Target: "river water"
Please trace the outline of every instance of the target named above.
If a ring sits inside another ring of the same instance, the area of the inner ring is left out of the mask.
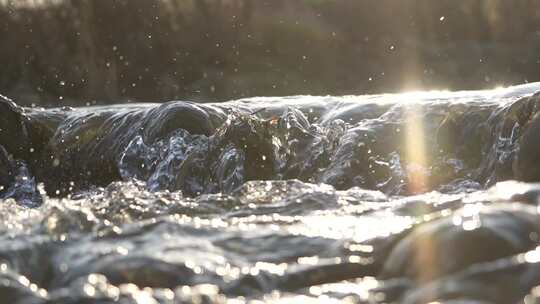
[[[178,101],[161,104],[134,104],[81,108],[23,108],[3,97],[0,101],[0,303],[487,303],[540,303],[540,185],[540,147],[536,134],[540,129],[540,96],[535,95],[540,83],[483,91],[444,92],[440,91],[362,96],[325,97],[305,96],[255,98],[205,105]]]

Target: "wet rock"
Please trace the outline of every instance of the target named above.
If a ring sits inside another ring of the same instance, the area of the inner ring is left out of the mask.
[[[450,154],[455,158],[462,160],[472,167],[477,167],[481,161],[482,151],[485,144],[485,136],[486,130],[484,124],[491,112],[489,108],[480,106],[476,107],[458,106],[454,106],[438,127],[436,132],[437,144],[442,154]]]
[[[540,234],[539,217],[535,208],[531,208],[521,204],[495,206],[467,205],[462,209],[455,212],[450,216],[422,224],[417,227],[400,241],[389,255],[382,274],[382,278],[395,278],[404,276],[413,279],[419,283],[424,283],[466,268],[478,262],[493,260],[525,251],[534,247],[539,242],[534,236]]]
[[[23,109],[7,98],[1,95],[0,96],[0,145],[3,145],[6,150],[16,158],[23,159],[27,156],[29,147],[31,146],[23,113]]]
[[[271,130],[271,122],[253,118],[250,116],[240,115],[232,118],[229,123],[224,125],[212,139],[218,146],[223,147],[230,143],[243,152],[245,156],[243,169],[245,176],[243,181],[266,179],[272,179],[276,174],[275,149],[273,139],[275,136]]]
[[[531,182],[536,182],[540,181],[540,136],[540,113],[536,113],[530,121],[524,126],[525,130],[523,135],[519,141],[519,150],[516,161],[514,165],[514,175],[520,180]],[[540,100],[540,94],[536,97]]]
[[[432,282],[404,292],[400,301],[404,303],[423,303],[451,301],[457,299],[465,299],[473,301],[502,304],[509,303],[520,303],[524,299],[534,300],[534,290],[528,295],[529,291],[540,283],[539,267],[539,253],[538,248],[513,256],[503,258],[489,262],[480,263],[447,277],[443,277]]]
[[[145,142],[152,144],[168,136],[175,130],[183,129],[194,134],[212,134],[215,130],[214,125],[223,119],[224,114],[218,108],[184,102],[175,102],[157,106],[153,105],[137,106],[122,109],[110,108],[76,112],[66,118],[58,127],[48,145],[46,153],[49,157],[47,169],[54,172],[58,179],[46,184],[49,193],[68,193],[74,190],[87,188],[91,185],[105,186],[112,182],[121,178],[118,166],[122,154],[126,148],[137,136],[141,136]]]
[[[35,178],[35,174],[39,175],[40,171],[38,168],[43,167],[42,157],[41,153],[52,135],[52,130],[58,121],[56,114],[45,115],[46,119],[35,119],[28,114],[34,112],[33,110],[21,108],[5,97],[0,95],[0,198],[13,198],[20,201],[25,201],[23,204],[30,206],[38,206],[41,202],[41,197],[38,192]]]
[[[540,110],[540,95],[536,95],[521,98],[512,102],[507,103],[494,110],[487,121],[484,126],[486,141],[482,154],[484,155],[478,169],[478,179],[482,181],[485,185],[490,186],[498,182],[510,179],[530,179],[534,174],[529,173],[534,169],[535,149],[534,128],[535,114]]]
[[[10,156],[4,148],[0,144],[0,199],[3,193],[5,193],[10,185],[14,182],[14,178],[13,161]]]
[[[158,260],[145,257],[135,258],[137,257],[130,257],[128,258],[121,258],[117,260],[113,259],[94,265],[96,272],[105,275],[112,284],[117,285],[128,283],[132,283],[142,287],[167,288],[174,288],[180,285],[193,285],[196,280],[196,273],[190,268],[184,265],[177,265]]]
[[[144,138],[148,141],[153,141],[164,138],[167,135],[179,129],[183,129],[194,135],[204,135],[208,136],[212,135],[219,126],[223,123],[225,116],[221,110],[211,107],[188,102],[170,102],[159,106],[149,111],[144,117]]]

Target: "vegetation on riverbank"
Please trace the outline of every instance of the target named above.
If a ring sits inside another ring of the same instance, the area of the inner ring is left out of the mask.
[[[44,1],[40,5],[30,6],[20,5],[21,1],[4,1],[0,6],[0,67],[0,91],[24,104],[85,104],[132,101],[160,101],[172,99],[189,99],[203,101],[223,100],[258,95],[327,94],[360,94],[422,88],[460,89],[481,88],[540,80],[540,3],[531,0],[437,1],[390,0],[370,1],[349,0],[333,1],[278,0],[266,1],[242,0],[84,0]]]

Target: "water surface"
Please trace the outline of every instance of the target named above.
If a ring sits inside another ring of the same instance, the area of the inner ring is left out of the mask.
[[[540,145],[536,143],[540,83],[486,91],[424,92],[367,96],[319,97],[315,96],[261,97],[216,104],[197,104],[178,101],[161,104],[136,104],[99,107],[43,109],[18,107],[6,99],[0,102],[0,231],[0,299],[6,303],[331,303],[536,303],[540,284],[540,217],[538,213]]]

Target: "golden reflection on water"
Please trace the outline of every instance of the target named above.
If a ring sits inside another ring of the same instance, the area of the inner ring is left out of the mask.
[[[424,122],[423,121],[423,105],[419,103],[408,105],[405,114],[405,130],[404,134],[405,146],[405,158],[408,192],[412,194],[422,193],[427,191],[429,186],[427,164]],[[437,271],[433,236],[427,234],[425,237],[417,238],[415,246],[419,249],[415,251],[417,253],[412,262],[418,271],[418,281],[424,282],[435,276]],[[415,93],[406,94],[411,98],[415,97]],[[413,98],[412,102],[417,102]]]
[[[408,106],[405,113],[406,125],[405,135],[406,151],[405,159],[406,165],[406,170],[408,181],[408,189],[410,193],[419,193],[424,192],[428,189],[427,166],[427,162],[426,149],[424,139],[425,134],[424,130],[424,126],[422,118],[422,106],[418,104]]]

